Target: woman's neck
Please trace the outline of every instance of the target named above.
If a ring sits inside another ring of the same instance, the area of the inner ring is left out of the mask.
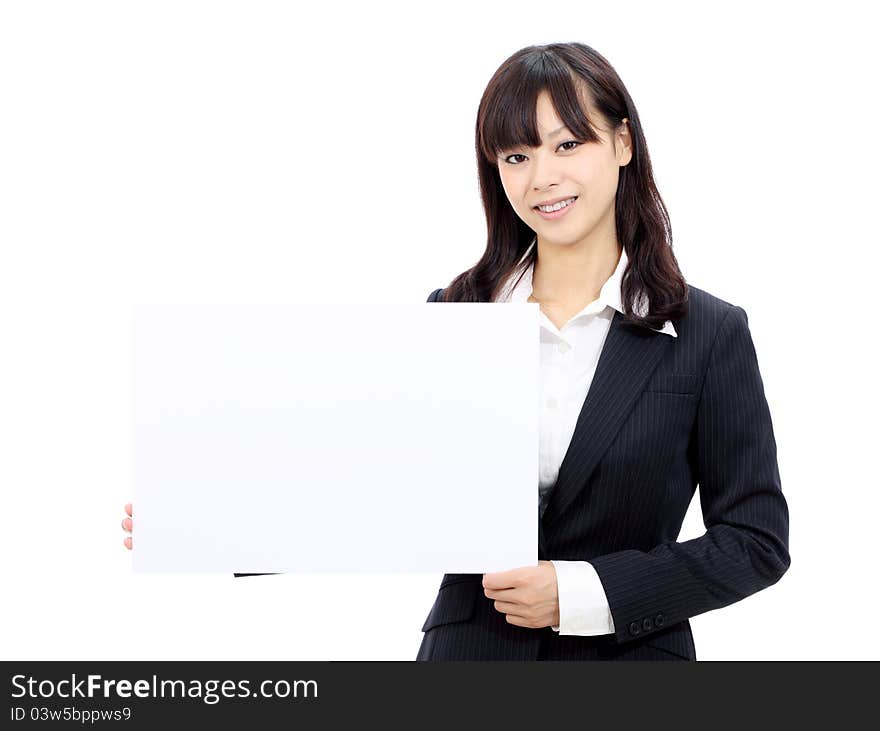
[[[575,301],[591,302],[598,297],[602,287],[616,269],[622,250],[615,238],[600,246],[579,244],[571,245],[558,245],[546,243],[539,238],[537,242],[538,252],[532,279],[533,299],[547,305],[561,305]]]

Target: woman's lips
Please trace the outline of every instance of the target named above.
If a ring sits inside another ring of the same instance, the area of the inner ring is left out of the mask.
[[[573,201],[566,206],[556,211],[549,213],[543,211],[539,208],[535,207],[534,209],[544,220],[555,220],[564,216],[578,201],[578,197],[575,197]]]

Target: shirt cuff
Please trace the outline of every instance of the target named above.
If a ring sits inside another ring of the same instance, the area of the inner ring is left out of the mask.
[[[557,581],[560,624],[550,627],[561,635],[575,635],[586,636],[611,634],[615,632],[610,608],[602,584],[592,564],[586,561],[554,561],[552,563],[556,572]]]

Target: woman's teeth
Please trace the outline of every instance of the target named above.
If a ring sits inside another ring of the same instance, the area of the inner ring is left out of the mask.
[[[553,205],[547,206],[537,206],[541,211],[549,213],[559,210],[571,204],[575,199],[574,197],[557,203]]]

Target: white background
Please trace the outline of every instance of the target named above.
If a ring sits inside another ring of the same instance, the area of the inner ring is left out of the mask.
[[[119,520],[132,493],[130,311],[136,300],[274,302],[307,299],[319,306],[340,296],[390,302],[419,301],[475,262],[485,246],[485,225],[478,195],[473,134],[478,99],[495,69],[515,50],[530,44],[578,40],[603,53],[622,76],[641,116],[660,191],[671,213],[676,254],[688,282],[746,309],[774,421],[783,489],[791,510],[791,568],[779,583],[736,604],[691,619],[699,659],[877,659],[877,362],[874,357],[877,230],[876,58],[867,3],[683,3],[485,2],[447,5],[235,2],[29,2],[0,5],[0,548],[3,582],[0,652],[5,659],[414,659],[441,575],[291,575],[234,579],[230,576],[133,575]],[[679,540],[704,533],[696,497]]]

